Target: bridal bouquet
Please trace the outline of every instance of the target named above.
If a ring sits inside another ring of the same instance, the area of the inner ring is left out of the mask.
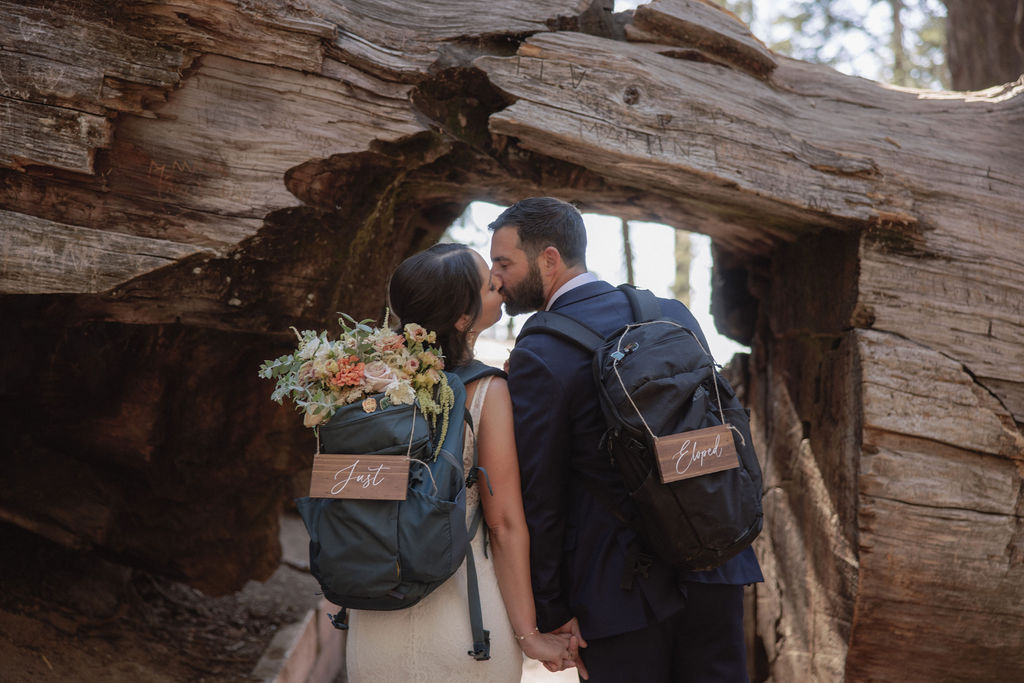
[[[295,351],[279,358],[265,361],[259,368],[259,377],[277,381],[271,399],[281,404],[286,396],[303,412],[305,426],[314,427],[330,419],[338,408],[360,401],[365,412],[369,413],[395,405],[416,403],[436,429],[438,417],[442,421],[439,443],[443,442],[448,425],[448,413],[455,400],[444,373],[444,360],[441,351],[433,345],[437,335],[414,323],[407,324],[400,333],[387,328],[370,327],[371,320],[357,321],[345,314],[338,320],[343,332],[337,340],[330,340],[326,331],[294,331],[299,341]]]

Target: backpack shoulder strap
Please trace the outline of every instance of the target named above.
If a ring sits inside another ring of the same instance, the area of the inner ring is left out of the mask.
[[[474,554],[471,542],[467,547],[466,557],[467,571],[467,591],[470,622],[474,648],[466,653],[478,661],[484,661],[490,658],[489,650],[490,646],[489,631],[483,628],[481,603]],[[482,519],[482,505],[478,505],[471,521],[469,530],[469,537],[471,541],[475,535]]]
[[[463,385],[467,385],[474,381],[486,376],[494,376],[507,377],[505,372],[498,368],[486,364],[474,358],[471,362],[452,371],[462,380]]]
[[[507,378],[507,374],[502,370],[493,366],[488,365],[474,358],[470,363],[454,369],[450,372],[456,375],[462,382],[463,386],[467,386],[472,382],[487,376],[495,376]],[[464,412],[464,419],[468,426],[472,429],[474,428],[473,420],[468,405],[467,405]]]
[[[466,652],[477,660],[486,660],[490,658],[489,650],[490,646],[489,631],[483,628],[482,611],[476,569],[472,547],[472,541],[481,526],[482,516],[482,505],[478,505],[468,523],[467,534],[470,542],[466,547],[468,609],[473,640],[472,648]],[[447,372],[457,377],[463,386],[483,377],[494,375],[505,377],[505,372],[475,359],[469,363]],[[469,406],[463,403],[463,420],[470,431],[473,455],[470,469],[466,481],[466,487],[476,484],[480,472],[487,473],[478,465],[478,451],[474,425]],[[486,526],[483,531],[486,535]]]
[[[639,289],[632,285],[626,284],[622,284],[617,288],[627,296],[633,314],[634,322],[645,322],[661,318],[662,316],[660,305],[657,298],[651,291],[643,289]]]
[[[490,647],[489,631],[483,628],[482,612],[478,581],[472,542],[481,525],[482,517],[482,505],[478,505],[473,514],[467,531],[470,542],[466,548],[467,580],[467,593],[470,622],[473,641],[472,649],[466,652],[478,661],[488,660]],[[475,359],[468,364],[452,370],[465,385],[487,376],[507,376],[502,370],[485,364]],[[478,464],[478,452],[474,426],[469,406],[464,410],[464,418],[472,434],[473,460],[466,483],[469,487],[476,483],[479,472],[483,472],[486,481],[487,473]],[[484,549],[486,554],[486,537]],[[486,526],[483,531],[486,535]]]
[[[516,339],[517,343],[523,338],[532,334],[544,333],[556,336],[592,353],[604,343],[604,337],[585,324],[567,315],[552,311],[541,311],[536,313],[527,320]]]

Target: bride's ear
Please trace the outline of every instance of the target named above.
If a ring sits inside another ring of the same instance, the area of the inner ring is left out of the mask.
[[[454,326],[461,333],[465,333],[470,327],[472,323],[472,317],[468,314],[463,314],[456,322]]]

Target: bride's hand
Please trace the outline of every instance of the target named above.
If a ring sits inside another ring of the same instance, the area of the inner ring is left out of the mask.
[[[572,637],[570,634],[535,633],[522,640],[520,644],[525,655],[532,659],[538,660],[546,664],[556,664],[561,670],[563,659],[569,659],[570,642]]]

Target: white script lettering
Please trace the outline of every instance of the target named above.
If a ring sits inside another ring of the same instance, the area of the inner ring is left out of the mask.
[[[678,474],[685,474],[693,464],[699,463],[698,469],[704,468],[704,460],[707,458],[720,458],[723,454],[723,450],[720,446],[721,434],[716,434],[714,445],[709,448],[698,450],[698,442],[688,439],[683,442],[678,452],[673,456],[675,461],[675,469]],[[685,460],[685,468],[683,466]]]
[[[356,468],[361,461],[357,460],[350,465],[339,469],[335,474],[334,479],[337,480],[346,472],[344,481],[335,484],[331,491],[332,495],[337,495],[346,488],[350,481],[360,484],[364,488],[375,487],[383,483],[383,471],[391,468],[381,463],[376,465],[367,467],[363,473],[356,474]]]

